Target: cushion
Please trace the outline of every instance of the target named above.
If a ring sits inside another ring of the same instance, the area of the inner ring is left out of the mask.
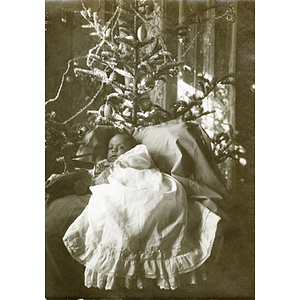
[[[228,193],[225,180],[216,163],[212,152],[209,138],[205,132],[199,124],[195,122],[183,122],[180,120],[173,120],[168,122],[153,126],[142,128],[136,128],[133,133],[133,137],[140,143],[146,145],[157,167],[162,171],[171,175],[182,183],[190,197],[193,195],[208,197],[214,199],[228,198]]]
[[[178,119],[161,124],[147,127],[142,127],[134,128],[131,133],[138,143],[146,145],[152,157],[155,164],[161,171],[171,175],[178,180],[185,188],[189,196],[201,196],[208,197],[212,199],[221,199],[228,198],[228,193],[225,180],[216,163],[212,152],[209,138],[200,125],[196,122],[184,122]],[[120,132],[112,126],[102,125],[87,134],[79,148],[78,155],[91,153],[93,155],[82,157],[82,160],[94,162],[106,158],[108,142],[113,135]]]

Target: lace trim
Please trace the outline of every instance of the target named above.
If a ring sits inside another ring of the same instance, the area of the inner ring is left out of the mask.
[[[117,249],[88,239],[86,235],[82,232],[80,233],[75,223],[70,226],[63,240],[66,247],[74,259],[86,266],[85,279],[85,283],[87,287],[93,286],[102,289],[113,289],[117,282],[121,281],[121,285],[130,288],[130,286],[137,286],[143,289],[143,279],[156,279],[157,285],[163,289],[175,289],[180,285],[179,276],[191,273],[201,266],[211,254],[218,222],[220,217],[210,212],[206,215],[204,214],[202,222],[205,222],[207,226],[202,226],[198,236],[194,237],[198,241],[197,245],[190,245],[188,249],[187,243],[183,243],[183,248],[179,247],[167,250],[155,248],[149,248],[145,251],[131,251],[124,249]],[[191,283],[195,282],[195,278],[191,276]],[[211,218],[211,222],[206,222],[206,218]]]
[[[95,287],[102,289],[110,290],[119,285],[129,288],[136,286],[143,289],[143,279],[156,279],[158,286],[162,289],[175,289],[180,286],[179,275],[185,274],[191,272],[191,284],[195,283],[195,277],[192,273],[203,264],[207,259],[210,256],[214,241],[214,235],[211,239],[205,253],[199,249],[194,249],[189,251],[185,251],[179,247],[171,250],[164,251],[155,248],[149,249],[145,252],[137,251],[119,250],[109,246],[101,244],[96,245],[90,244],[87,246],[84,242],[84,238],[80,237],[76,227],[68,229],[71,234],[68,239],[63,240],[66,247],[74,259],[86,266],[85,277],[85,285],[88,287]],[[214,226],[214,230],[216,230],[217,222]]]
[[[85,286],[89,288],[92,287],[108,290],[114,290],[120,287],[126,287],[127,289],[131,289],[136,287],[142,290],[145,285],[145,281],[149,278],[143,278],[135,276],[130,276],[128,275],[124,277],[120,277],[111,275],[105,275],[101,273],[95,271],[88,268],[86,268],[85,273]],[[174,290],[180,287],[181,285],[180,279],[179,275],[176,275],[172,277],[160,276],[156,281],[157,286],[161,289],[170,290]],[[190,281],[190,284],[196,284],[196,276],[195,272],[191,272],[189,277]]]

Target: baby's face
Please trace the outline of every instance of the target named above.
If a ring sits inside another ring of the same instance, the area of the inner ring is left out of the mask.
[[[132,148],[130,142],[129,142],[127,137],[123,135],[116,135],[109,141],[108,150],[107,159],[109,162],[113,162],[114,161],[122,154],[123,154]]]

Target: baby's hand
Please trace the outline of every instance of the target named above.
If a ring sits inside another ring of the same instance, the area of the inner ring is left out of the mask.
[[[107,159],[103,159],[105,160],[98,161],[95,165],[94,170],[94,174],[95,176],[100,174],[105,168],[111,165],[112,164],[108,162]]]

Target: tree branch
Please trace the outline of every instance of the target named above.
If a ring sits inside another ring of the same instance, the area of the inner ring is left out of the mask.
[[[79,57],[77,57],[72,59],[68,61],[67,66],[68,64],[66,71],[63,73],[59,89],[58,90],[57,94],[54,99],[49,99],[49,100],[45,102],[45,107],[48,103],[56,101],[58,98],[60,94],[61,90],[63,86],[65,77],[68,72],[70,68],[71,62],[79,59],[86,58],[87,58],[87,55]]]

